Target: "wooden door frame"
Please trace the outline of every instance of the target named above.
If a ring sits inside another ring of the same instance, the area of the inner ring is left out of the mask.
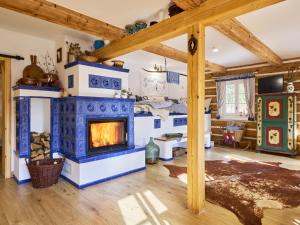
[[[10,59],[2,58],[0,56],[0,64],[2,72],[2,127],[2,153],[1,174],[2,174],[4,178],[10,178],[11,176],[11,117],[11,111],[12,113],[11,106],[11,61]]]

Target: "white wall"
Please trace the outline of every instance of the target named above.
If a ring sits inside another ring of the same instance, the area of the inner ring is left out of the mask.
[[[31,132],[36,132],[40,133],[45,132],[50,132],[51,112],[50,99],[44,98],[31,98],[31,117],[30,124]]]
[[[33,36],[27,35],[20,33],[11,31],[4,29],[0,29],[0,35],[1,39],[0,44],[0,49],[1,53],[16,55],[17,54],[24,57],[26,59],[22,61],[12,60],[11,63],[11,83],[13,87],[16,84],[17,80],[21,78],[23,73],[23,69],[30,64],[30,55],[32,54],[37,55],[38,59],[42,56],[49,52],[49,54],[54,60],[56,63],[56,54],[55,43],[53,40],[49,40]],[[14,159],[13,155],[15,148],[15,103],[13,99],[13,93],[12,96],[12,141],[12,150],[11,148],[12,156],[12,168],[14,168]]]
[[[66,42],[71,43],[79,43],[80,47],[81,47],[81,51],[90,51],[92,50],[93,42],[92,40],[88,41],[89,40],[84,40],[66,35],[62,35],[58,37],[57,37],[55,41],[56,50],[57,49],[62,48],[62,61],[59,63],[57,63],[57,69],[62,78],[65,77],[65,74],[64,65],[68,64],[67,63],[67,55],[69,48]],[[62,87],[66,88],[67,86],[66,82],[65,84],[65,79],[61,79]]]
[[[130,69],[129,75],[128,80],[129,78],[129,88],[131,92],[135,95],[148,96],[163,96],[176,99],[183,98],[187,98],[187,77],[183,76],[180,76],[180,84],[173,84],[167,83],[166,78],[166,73],[149,73],[143,70],[141,66],[135,65],[130,65],[125,63],[125,67]]]

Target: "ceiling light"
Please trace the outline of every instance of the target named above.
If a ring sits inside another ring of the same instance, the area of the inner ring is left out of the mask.
[[[212,52],[216,53],[220,51],[217,47],[213,47],[212,50]]]

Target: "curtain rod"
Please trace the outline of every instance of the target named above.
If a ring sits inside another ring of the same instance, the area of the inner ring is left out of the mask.
[[[8,58],[13,59],[20,60],[24,60],[24,57],[22,57],[18,55],[12,56],[14,55],[0,54],[0,57]]]

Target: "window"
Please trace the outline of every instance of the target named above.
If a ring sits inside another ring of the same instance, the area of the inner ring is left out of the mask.
[[[239,79],[235,80],[225,81],[225,100],[222,109],[221,117],[225,119],[227,118],[230,119],[247,119],[248,117],[248,109],[245,96],[245,91],[244,86],[243,79]]]

